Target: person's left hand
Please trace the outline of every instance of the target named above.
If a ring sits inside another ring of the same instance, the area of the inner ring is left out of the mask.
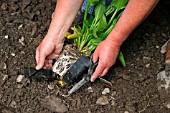
[[[93,62],[99,61],[98,66],[97,65],[96,69],[91,78],[91,82],[95,81],[96,78],[101,77],[105,75],[106,75],[106,74],[111,66],[114,64],[115,64],[117,57],[119,52],[120,44],[117,44],[119,43],[113,41],[106,38],[106,39],[99,44],[96,49],[93,55]]]

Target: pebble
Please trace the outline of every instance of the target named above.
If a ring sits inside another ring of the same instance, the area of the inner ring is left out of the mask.
[[[16,80],[17,83],[21,83],[25,77],[24,75],[19,75]]]
[[[8,7],[6,3],[2,3],[1,8],[2,10],[6,10]]]
[[[107,96],[101,96],[96,102],[96,104],[101,105],[105,105],[109,104],[109,101]]]
[[[24,42],[22,41],[24,41],[24,37],[21,37],[19,40],[20,43],[24,46],[25,46]]]
[[[54,89],[54,85],[50,85],[52,84],[48,85],[48,89],[53,90]]]
[[[161,48],[161,51],[160,51],[163,55],[166,51],[167,43],[170,41],[170,39],[164,43]]]
[[[3,68],[4,70],[7,69],[7,64],[5,62]]]
[[[126,75],[123,75],[122,79],[123,78],[125,80],[130,80],[130,76]]]
[[[144,63],[148,63],[151,59],[150,57],[143,56],[145,57],[142,58]]]
[[[32,28],[31,36],[34,36],[36,34],[37,30],[37,26],[36,25],[33,27]]]
[[[9,76],[0,72],[0,86],[1,86],[7,81],[8,77]]]
[[[127,111],[123,112],[126,113],[130,113]]]
[[[11,53],[11,56],[15,56],[15,53]]]
[[[111,95],[111,96],[115,97],[113,96],[116,96],[117,92],[115,91],[113,91]]]
[[[20,26],[19,24],[18,30],[20,30],[23,26],[23,24],[21,24]]]
[[[8,35],[5,35],[5,39],[8,39]]]
[[[22,9],[24,9],[30,4],[31,0],[22,0]]]
[[[158,50],[160,48],[157,44],[156,47]]]
[[[115,106],[116,108],[117,104],[114,99],[113,101],[112,99],[111,104],[114,108]]]
[[[19,6],[12,2],[10,4],[10,8],[14,11],[16,11],[19,7]]]
[[[12,101],[10,104],[10,105],[12,108],[16,108],[17,104],[15,101]]]
[[[47,108],[54,112],[59,112],[63,113],[68,111],[68,109],[66,105],[64,104],[60,98],[53,96],[47,96],[41,101],[40,101],[43,107]]]
[[[146,64],[145,67],[148,68],[150,67],[150,64]]]
[[[167,104],[167,108],[170,109],[170,104]]]
[[[110,93],[110,89],[109,88],[105,88],[102,92],[103,95]]]
[[[89,93],[92,93],[93,91],[92,87],[88,87],[88,89],[87,89]]]
[[[167,36],[167,34],[166,33],[162,33],[162,36],[166,38]]]

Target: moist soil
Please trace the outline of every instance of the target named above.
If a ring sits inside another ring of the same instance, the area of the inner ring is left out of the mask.
[[[109,103],[105,105],[99,105],[95,102],[100,98],[105,87],[101,82],[97,81],[93,83],[88,83],[72,95],[68,97],[63,97],[57,93],[58,89],[54,82],[40,81],[33,80],[29,82],[27,81],[23,84],[17,82],[16,80],[19,75],[23,74],[23,67],[35,67],[36,64],[35,59],[35,52],[36,48],[46,34],[51,21],[51,16],[55,8],[55,2],[48,0],[33,0],[35,1],[27,0],[1,0],[0,3],[0,51],[0,70],[1,78],[6,75],[6,79],[1,79],[0,94],[0,112],[5,113],[51,113],[56,112],[49,109],[43,104],[43,99],[48,96],[52,96],[59,97],[67,107],[68,109],[67,113],[170,113],[170,109],[167,108],[165,103],[167,99],[162,97],[157,88],[157,72],[164,70],[164,60],[165,55],[160,52],[162,46],[170,37],[170,22],[168,8],[169,2],[164,1],[160,1],[153,11],[146,19],[129,37],[122,46],[121,49],[124,55],[127,65],[123,68],[119,61],[112,67],[110,69],[106,77],[113,85],[113,87],[108,94],[106,94]],[[53,88],[48,88],[49,84],[55,87]],[[87,91],[91,86],[92,91]]]

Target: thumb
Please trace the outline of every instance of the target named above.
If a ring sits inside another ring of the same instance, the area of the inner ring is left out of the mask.
[[[40,69],[44,66],[45,58],[45,54],[41,52],[37,49],[36,54],[36,58],[37,66],[35,67],[38,71]]]

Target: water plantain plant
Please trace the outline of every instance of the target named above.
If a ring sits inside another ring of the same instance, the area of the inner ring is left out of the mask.
[[[83,22],[81,25],[72,25],[71,30],[73,31],[72,33],[68,32],[64,35],[69,39],[72,39],[74,43],[77,47],[78,51],[82,52],[86,56],[90,56],[92,52],[96,49],[97,45],[107,37],[112,30],[116,24],[122,13],[128,2],[128,0],[112,0],[112,1],[106,8],[106,5],[105,0],[88,0],[86,9],[84,13],[84,17]],[[118,58],[119,60],[122,64],[124,67],[126,64],[123,55],[120,51],[119,54]],[[94,5],[94,10],[92,14],[88,14],[88,10],[90,6],[91,6]]]

